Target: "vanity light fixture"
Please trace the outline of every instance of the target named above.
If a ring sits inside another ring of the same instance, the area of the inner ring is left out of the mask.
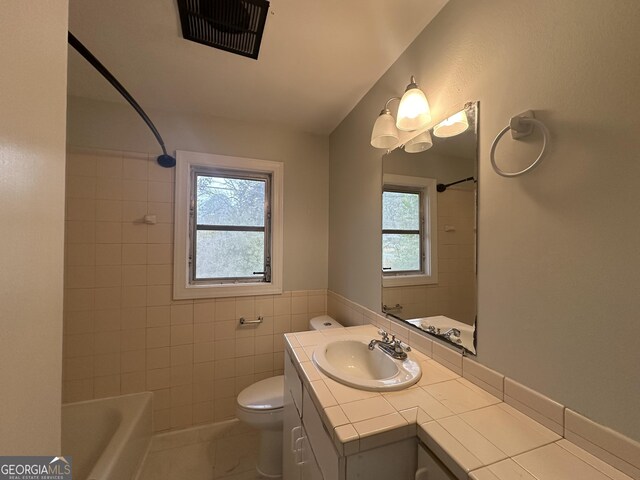
[[[418,88],[414,76],[411,76],[411,79],[401,100],[398,110],[396,125],[399,130],[406,131],[414,131],[427,125],[431,120],[430,108],[424,92]]]
[[[389,99],[375,122],[371,137],[371,145],[376,148],[387,149],[392,149],[396,147],[401,143],[400,138],[400,132],[412,132],[420,129],[426,127],[431,120],[430,108],[424,92],[418,88],[414,75],[411,79],[402,98],[398,97],[393,97]],[[399,100],[400,104],[398,108],[397,119],[394,118],[389,109],[389,103],[394,100]]]
[[[440,138],[446,138],[458,135],[466,131],[469,127],[468,119],[465,110],[461,110],[434,126],[433,131],[433,135]]]
[[[395,122],[395,120],[388,107],[391,101],[401,99],[398,97],[392,97],[386,102],[385,107],[380,113],[374,125],[371,137],[371,145],[376,148],[385,149],[392,149],[399,145],[399,134]]]
[[[430,132],[427,130],[422,133],[418,135],[405,144],[404,148],[405,152],[410,153],[419,153],[427,150],[433,146],[433,143]]]

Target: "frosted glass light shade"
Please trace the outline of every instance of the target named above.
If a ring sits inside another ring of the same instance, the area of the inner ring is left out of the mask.
[[[408,142],[407,143],[404,148],[405,152],[410,153],[417,153],[422,152],[427,150],[433,146],[433,142],[430,134],[428,130],[418,135]]]
[[[469,127],[468,119],[464,110],[463,110],[449,117],[441,122],[433,128],[433,134],[437,137],[446,138],[458,135],[466,131]]]
[[[376,148],[385,149],[394,149],[399,143],[399,138],[397,129],[395,124],[395,120],[388,110],[381,112],[374,125],[371,137],[371,145]]]
[[[431,117],[429,105],[425,95],[419,88],[415,87],[407,89],[402,98],[398,110],[396,126],[399,130],[408,131],[416,130],[425,126],[431,121]]]

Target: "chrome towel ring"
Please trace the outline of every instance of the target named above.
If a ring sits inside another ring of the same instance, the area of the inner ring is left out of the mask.
[[[523,174],[531,170],[539,164],[543,157],[548,147],[550,134],[546,126],[541,121],[534,118],[533,111],[530,110],[519,115],[512,117],[508,126],[501,130],[493,141],[490,152],[490,156],[491,164],[496,173],[504,177],[515,177]],[[540,153],[533,163],[524,169],[516,172],[505,172],[498,167],[495,160],[495,151],[498,143],[504,134],[511,130],[513,140],[517,139],[530,135],[533,131],[534,126],[539,128],[543,136],[543,145]]]

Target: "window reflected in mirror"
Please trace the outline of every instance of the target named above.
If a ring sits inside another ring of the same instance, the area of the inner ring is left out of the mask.
[[[423,260],[422,245],[424,235],[421,218],[421,205],[423,192],[419,190],[411,190],[401,191],[401,187],[385,186],[383,192],[382,261],[383,275],[391,275],[407,273],[423,273]]]

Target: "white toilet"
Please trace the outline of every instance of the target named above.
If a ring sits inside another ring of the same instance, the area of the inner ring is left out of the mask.
[[[260,475],[266,478],[282,478],[282,438],[284,391],[284,376],[280,375],[257,382],[244,389],[237,398],[236,414],[237,418],[260,431],[260,443],[257,470]],[[330,328],[344,328],[338,322],[329,316],[323,315],[311,319],[309,323],[310,330],[318,330]]]

